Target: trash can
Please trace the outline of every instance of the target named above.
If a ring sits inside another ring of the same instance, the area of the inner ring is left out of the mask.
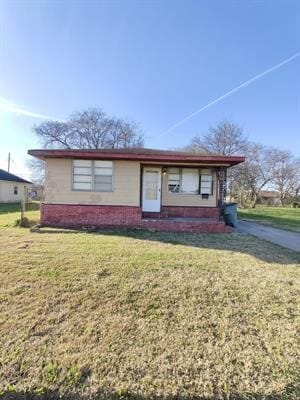
[[[233,226],[231,227],[236,227],[237,225],[237,203],[225,203],[223,207],[222,214],[226,225]]]

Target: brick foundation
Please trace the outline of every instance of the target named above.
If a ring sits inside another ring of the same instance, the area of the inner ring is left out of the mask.
[[[159,231],[214,233],[223,233],[232,231],[223,222],[219,220],[219,209],[215,208],[177,207],[170,207],[164,211],[164,219],[142,219],[142,213],[140,207],[128,206],[85,205],[57,204],[48,204],[44,203],[41,208],[41,225],[46,226],[69,228],[95,227],[99,228],[122,227],[151,229]],[[188,221],[180,220],[174,220],[166,218],[166,211],[169,217],[200,218],[197,220],[192,220]],[[206,220],[201,221],[201,218],[212,218],[211,222]]]
[[[85,226],[106,227],[120,227],[125,226],[140,227],[141,223],[141,212],[140,207],[128,206],[81,205],[59,204],[42,204],[41,211],[41,224],[45,226],[68,227],[81,227]]]
[[[212,218],[219,219],[220,217],[220,209],[217,207],[191,207],[185,206],[187,207],[179,206],[163,206],[162,209],[162,213],[164,217],[173,217],[196,218]]]

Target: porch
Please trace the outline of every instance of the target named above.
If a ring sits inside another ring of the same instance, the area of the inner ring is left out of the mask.
[[[142,226],[147,229],[154,229],[160,231],[172,231],[212,233],[215,232],[219,233],[224,232],[231,232],[231,228],[226,227],[220,215],[220,208],[216,207],[198,207],[162,206],[161,212],[142,212]]]
[[[219,167],[192,165],[169,165],[142,165],[141,216],[141,227],[161,231],[198,232],[206,233],[217,232],[230,232],[231,230],[227,228],[221,218],[220,199],[222,195],[219,189],[220,183]]]
[[[141,223],[141,228],[152,230],[166,232],[170,231],[177,232],[209,233],[228,233],[232,231],[232,228],[226,226],[222,220],[214,218],[208,218],[186,217],[162,217],[156,218],[152,217],[143,217]]]

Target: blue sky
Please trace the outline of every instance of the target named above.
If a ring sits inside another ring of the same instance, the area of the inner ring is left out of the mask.
[[[231,1],[212,0],[178,1],[51,1],[3,0],[0,4],[0,104],[2,108],[0,112],[0,168],[5,167],[8,150],[12,153],[12,172],[29,176],[24,164],[28,148],[40,147],[30,128],[41,120],[4,110],[3,104],[8,101],[27,110],[63,119],[74,111],[91,106],[100,106],[111,115],[136,119],[146,135],[146,147],[173,148],[186,145],[193,136],[207,130],[208,126],[226,118],[241,124],[251,140],[291,150],[300,156],[300,57],[272,72],[200,113],[167,134],[161,136],[168,128],[211,101],[254,76],[290,57],[300,51],[300,4],[299,0]]]

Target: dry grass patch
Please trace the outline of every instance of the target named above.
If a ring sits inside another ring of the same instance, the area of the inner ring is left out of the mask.
[[[157,397],[178,399],[203,398],[229,398],[236,395],[241,399],[299,399],[299,343],[296,336],[299,325],[299,255],[251,237],[238,235],[208,235],[153,233],[140,231],[91,234],[85,233],[30,233],[26,230],[17,228],[0,230],[0,376],[0,386],[2,393],[9,391],[39,393],[54,392],[83,398],[148,399]]]

